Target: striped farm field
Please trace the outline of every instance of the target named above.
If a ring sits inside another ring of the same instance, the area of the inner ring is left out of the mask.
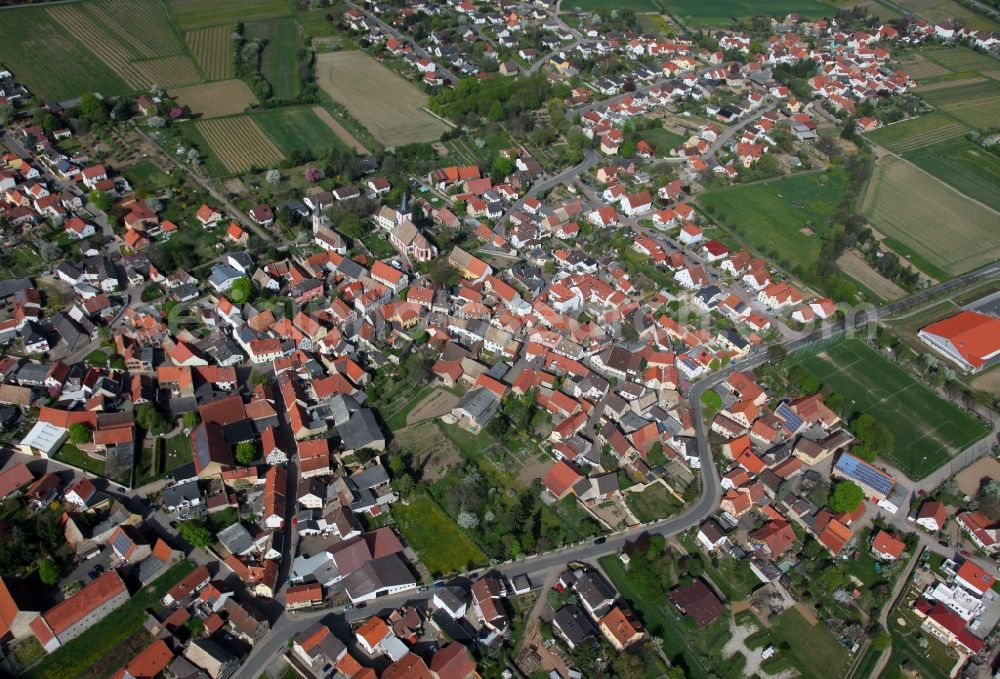
[[[206,140],[215,155],[231,173],[245,172],[255,167],[270,167],[285,159],[284,155],[253,120],[245,115],[232,117],[198,121],[195,125],[198,131]]]
[[[147,58],[184,55],[184,47],[173,27],[164,5],[157,0],[99,0],[83,5],[92,18],[102,23],[113,33],[117,35],[141,56]]]
[[[925,79],[924,84],[920,84],[916,89],[918,93],[922,94],[939,90],[944,90],[952,88],[965,86],[989,81],[985,78],[977,75],[971,77],[958,80],[944,80],[928,83]]]
[[[902,62],[903,70],[912,77],[920,81],[925,78],[945,75],[949,73],[949,69],[918,54],[905,58]]]
[[[207,79],[212,80],[224,80],[232,77],[233,71],[233,58],[232,35],[234,28],[234,24],[224,24],[219,26],[191,31],[185,34],[186,41],[193,55],[201,67]]]
[[[207,118],[238,114],[244,112],[247,107],[258,103],[256,98],[244,81],[236,79],[226,80],[194,85],[170,90],[170,94],[175,98],[179,104],[190,107],[191,111]]]
[[[291,12],[289,4],[286,0],[168,0],[169,10],[174,19],[183,30],[189,30],[225,24],[232,24],[238,21],[246,22],[288,16]]]
[[[897,153],[901,153],[919,148],[964,135],[969,128],[943,112],[933,112],[923,116],[886,126],[867,134],[871,141]]]
[[[965,138],[957,138],[929,146],[904,154],[904,158],[965,194],[995,209],[1000,211],[1000,157],[978,146]]]
[[[958,82],[955,87],[925,92],[924,97],[928,102],[957,119],[973,127],[980,128],[992,127],[1000,123],[1000,81],[985,79],[971,84]]]
[[[970,200],[955,189],[901,158],[887,157],[878,161],[865,203],[864,213],[874,228],[887,237],[886,243],[901,255],[911,255],[911,261],[931,275],[945,278],[967,272],[992,261],[1000,255],[1000,213]]]
[[[961,46],[952,48],[943,47],[938,49],[930,49],[922,52],[924,57],[952,71],[974,71],[996,69],[997,61],[991,57]]]

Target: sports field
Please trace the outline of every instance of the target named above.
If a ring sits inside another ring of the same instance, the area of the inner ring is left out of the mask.
[[[190,31],[184,35],[193,56],[201,67],[208,80],[222,80],[233,77],[233,49],[232,36],[235,26],[231,24],[224,24],[218,26]]]
[[[775,16],[781,18],[794,11],[804,18],[819,18],[836,14],[836,8],[816,0],[714,0],[710,3],[703,0],[665,0],[667,11],[693,27],[707,27],[711,26],[724,27],[731,26],[733,18],[741,19],[757,16]]]
[[[328,125],[309,106],[273,109],[254,114],[252,119],[285,155],[290,154],[295,151],[308,152],[319,158],[333,148],[347,150],[347,145],[337,137]]]
[[[246,25],[246,33],[248,38],[266,41],[261,57],[261,71],[271,85],[275,99],[290,99],[298,95],[300,79],[297,72],[298,68],[297,54],[303,43],[296,18],[287,17],[273,20],[252,22]]]
[[[184,30],[189,30],[224,24],[233,24],[238,21],[246,22],[286,16],[291,13],[289,3],[284,0],[168,0],[169,10],[177,24]]]
[[[843,173],[835,171],[800,175],[772,181],[712,190],[700,195],[699,200],[709,213],[710,218],[738,235],[752,247],[765,254],[773,254],[807,270],[817,261],[821,246],[820,239],[813,234],[825,232],[831,218],[846,192],[847,182]]]
[[[416,142],[436,141],[449,126],[423,109],[427,102],[427,96],[414,85],[362,52],[356,50],[319,54],[316,59],[317,83],[332,99],[346,107],[350,114],[364,126],[384,146],[393,146]]]
[[[1000,255],[1000,214],[968,200],[964,195],[905,161],[895,157],[888,157],[878,161],[865,203],[864,213],[874,227],[888,238],[887,244],[902,255],[911,254],[913,263],[931,275],[941,279],[954,276],[984,265]]]
[[[1000,158],[964,138],[959,137],[903,154],[905,158],[965,194],[982,202],[1000,212]]]
[[[951,456],[988,435],[987,427],[883,357],[861,340],[852,339],[839,341],[822,349],[795,355],[792,364],[801,364],[823,383],[855,405],[858,411],[872,415],[892,432],[895,438],[894,452],[887,460],[913,478],[923,478],[948,461]]]
[[[169,93],[174,96],[179,104],[188,106],[192,112],[207,117],[216,117],[241,113],[249,106],[256,104],[257,100],[244,81],[235,79],[228,80],[173,89]]]
[[[195,125],[210,147],[212,152],[231,173],[245,172],[253,168],[269,168],[284,160],[285,156],[281,151],[251,118],[247,116],[232,117],[198,121]]]
[[[866,135],[874,142],[896,153],[904,153],[962,136],[969,131],[968,126],[942,112],[935,111],[916,118],[897,123],[876,130]]]

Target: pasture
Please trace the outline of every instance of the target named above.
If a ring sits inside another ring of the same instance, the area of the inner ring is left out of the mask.
[[[712,190],[700,195],[699,200],[713,220],[739,236],[756,250],[786,260],[792,265],[809,269],[817,262],[821,246],[820,239],[812,234],[824,232],[846,191],[847,183],[845,175],[841,171],[805,174],[771,181]]]
[[[324,92],[339,103],[383,145],[394,146],[417,142],[436,141],[449,126],[426,111],[427,95],[392,71],[359,50],[319,54],[316,59],[317,82]]]
[[[225,24],[233,24],[238,21],[246,22],[287,16],[291,13],[289,3],[283,0],[168,0],[169,10],[177,24],[184,30],[189,30]]]
[[[666,10],[691,27],[727,27],[731,25],[734,18],[741,19],[759,16],[775,16],[783,19],[788,13],[795,12],[804,18],[819,18],[833,15],[837,10],[832,6],[816,0],[717,0],[713,2],[706,2],[702,0],[665,0]]]
[[[1000,212],[1000,158],[964,138],[956,138],[951,140],[928,146],[904,154],[904,158],[965,194],[987,205]]]
[[[207,80],[222,80],[233,77],[233,54],[232,35],[235,28],[233,24],[224,24],[218,26],[190,31],[185,34],[186,41],[192,54],[200,66]]]
[[[968,127],[942,112],[936,111],[916,118],[893,124],[870,132],[867,136],[874,142],[896,153],[904,153],[959,137],[961,137],[969,131]]]
[[[857,411],[870,414],[885,425],[895,436],[894,452],[886,459],[915,479],[923,478],[944,464],[954,455],[987,435],[987,427],[913,377],[906,371],[887,360],[861,340],[849,339],[794,355],[790,363],[801,365],[827,386],[855,405]]]
[[[131,89],[117,73],[84,46],[74,34],[52,19],[47,10],[40,7],[21,7],[0,11],[0,62],[15,73],[18,78],[29,86],[33,94],[44,100],[65,100],[77,97],[86,92],[99,92],[108,96],[124,94]]]
[[[989,79],[974,81],[954,81],[953,87],[945,87],[923,92],[924,98],[938,109],[947,113],[956,119],[974,128],[988,128],[1000,124],[1000,81]]]
[[[252,22],[246,25],[247,38],[265,40],[266,44],[261,55],[261,71],[271,85],[275,99],[292,99],[299,93],[300,84],[297,53],[302,46],[302,40],[298,23],[294,17],[287,17],[272,20]]]
[[[248,107],[257,103],[257,99],[243,80],[233,79],[206,84],[201,84],[170,90],[170,94],[175,97],[178,103],[189,107],[191,111],[207,118],[231,115],[241,113]]]
[[[865,202],[864,213],[874,227],[888,238],[887,244],[902,255],[915,255],[912,262],[935,278],[947,278],[982,266],[1000,255],[1000,214],[969,200],[961,193],[911,164],[898,158],[888,157],[878,162]]]
[[[254,114],[251,118],[284,154],[289,155],[294,152],[307,153],[315,157],[321,157],[334,148],[344,150],[348,147],[338,138],[327,124],[309,107],[273,109]]]
[[[227,169],[234,174],[247,171],[254,167],[263,168],[272,167],[286,158],[282,152],[249,116],[235,116],[233,117],[202,120],[195,123],[195,127],[204,138],[212,152]]]

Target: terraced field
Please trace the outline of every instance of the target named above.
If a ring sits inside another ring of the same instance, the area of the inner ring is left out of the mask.
[[[234,24],[224,24],[214,27],[190,31],[184,35],[188,45],[194,57],[201,67],[208,80],[224,80],[232,77],[233,71],[233,49],[231,37],[234,29]]]
[[[198,121],[195,125],[198,131],[208,143],[213,153],[230,172],[235,173],[245,172],[255,167],[262,168],[271,167],[285,159],[285,156],[252,119],[247,116],[237,116],[225,118]]]

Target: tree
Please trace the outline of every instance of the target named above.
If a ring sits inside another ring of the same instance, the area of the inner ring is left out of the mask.
[[[851,481],[844,480],[838,483],[834,490],[829,502],[831,509],[835,512],[851,512],[857,508],[864,498],[864,493],[860,486]]]
[[[91,443],[93,439],[92,433],[89,427],[84,422],[78,422],[73,424],[69,428],[69,440],[75,445]]]
[[[479,519],[474,512],[463,511],[458,514],[457,522],[460,527],[467,529],[476,529],[479,525]]]
[[[99,124],[106,122],[108,118],[107,105],[103,100],[99,99],[92,93],[88,93],[81,96],[79,107],[81,115],[92,123]]]
[[[39,572],[39,577],[44,584],[50,585],[54,585],[59,582],[61,575],[60,569],[58,567],[51,559],[44,559],[39,563],[38,574]]]
[[[254,289],[252,283],[249,278],[241,277],[234,281],[229,291],[229,296],[234,304],[242,305],[250,301]]]
[[[247,465],[251,464],[257,456],[257,452],[255,444],[251,441],[243,441],[237,444],[235,455],[236,459],[240,464]]]
[[[780,344],[773,344],[768,347],[768,358],[770,362],[778,366],[782,364],[787,356],[788,353],[784,346]]]
[[[211,544],[213,537],[212,532],[203,522],[190,520],[192,521],[184,521],[179,524],[178,530],[182,538],[193,546],[198,547],[205,547]]]
[[[281,179],[281,175],[280,171],[276,169],[271,169],[266,174],[265,179],[269,184],[274,185],[278,184]]]
[[[88,201],[91,203],[103,212],[107,212],[112,209],[113,203],[112,198],[104,192],[93,188],[88,195]]]
[[[156,434],[165,433],[171,425],[171,420],[167,415],[159,411],[150,403],[143,403],[136,407],[134,417],[135,421],[142,429],[151,434]]]
[[[861,414],[852,421],[851,428],[861,444],[852,451],[858,456],[870,462],[878,455],[885,457],[891,455],[894,449],[894,436],[891,431],[869,414]]]
[[[200,421],[200,417],[198,413],[194,411],[188,412],[183,414],[182,420],[183,426],[188,429],[193,429],[199,425]]]
[[[706,418],[711,418],[717,411],[721,409],[723,404],[721,396],[715,391],[711,389],[708,389],[704,392],[703,392],[700,398],[701,403],[705,409]]]
[[[877,651],[882,652],[889,648],[891,641],[891,637],[888,632],[882,631],[873,638],[872,643],[872,647]]]

